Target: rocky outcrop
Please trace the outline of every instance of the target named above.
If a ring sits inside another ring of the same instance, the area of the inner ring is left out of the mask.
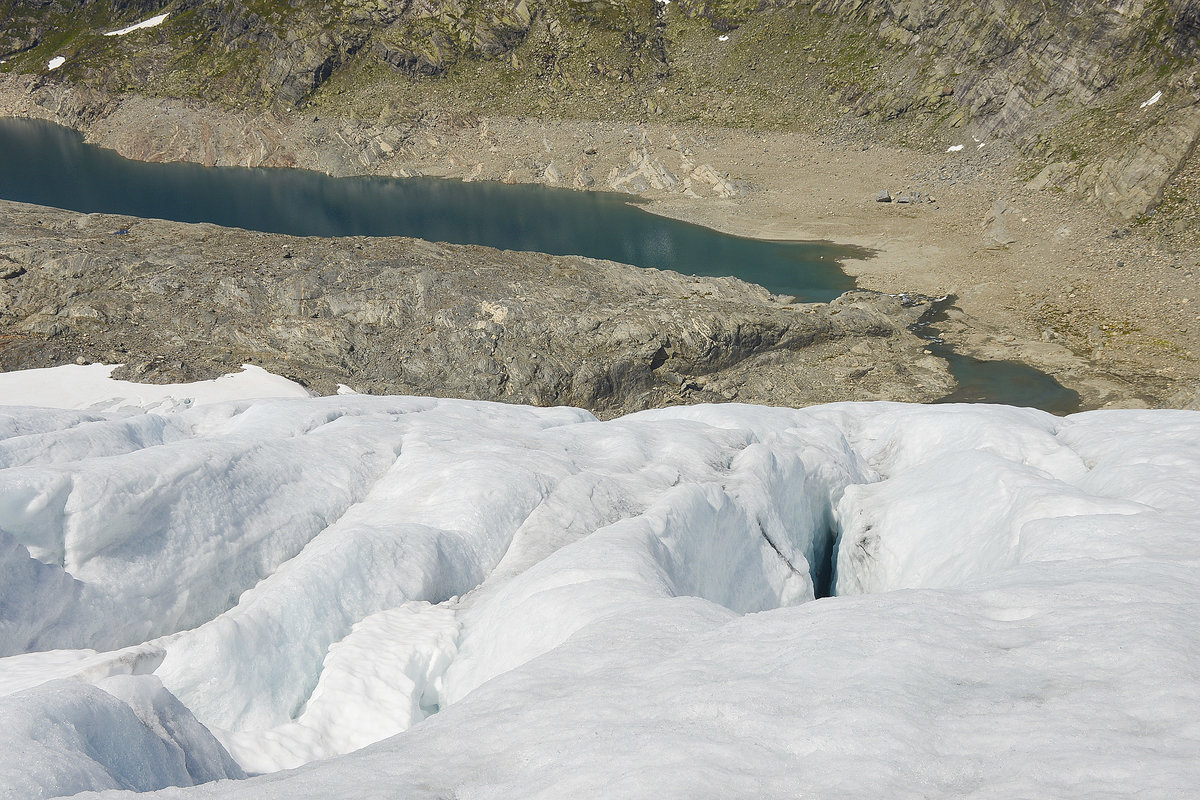
[[[1193,155],[1200,140],[1200,105],[1192,105],[1155,115],[1155,124],[1102,160],[1092,161],[1055,161],[1046,165],[1030,182],[1031,188],[1071,192],[1098,203],[1114,216],[1128,220],[1147,214],[1158,205],[1167,186]]]
[[[1051,185],[1080,194],[1116,216],[1129,220],[1156,207],[1166,186],[1190,156],[1200,130],[1195,105],[1200,98],[1195,76],[1200,7],[1194,0],[1168,0],[1164,2],[1077,0],[1061,3],[1028,2],[948,4],[898,0],[812,0],[812,10],[878,28],[882,79],[843,86],[843,95],[858,112],[889,120],[922,111],[936,111],[937,124],[970,125],[979,136],[1016,138],[1035,161],[1046,158],[1037,186]],[[1038,151],[1041,131],[1057,129],[1058,146],[1049,155]],[[1120,124],[1096,124],[1096,117],[1121,118]],[[1136,102],[1155,93],[1156,109]]]
[[[930,99],[948,96],[942,89],[952,89],[953,101],[984,130],[1009,134],[1035,121],[1035,112],[1054,100],[1088,105],[1113,84],[1180,55],[1160,46],[1164,39],[1174,42],[1186,41],[1190,17],[1181,8],[1175,11],[1138,0],[1074,0],[1057,3],[1030,2],[950,4],[910,0],[812,0],[813,11],[861,21],[877,28],[880,39],[892,46],[886,54],[911,70],[896,93],[867,92],[858,100],[860,107],[899,114]]]
[[[514,48],[525,40],[539,11],[551,35],[539,43],[543,74],[554,76],[553,62],[582,45],[579,35],[564,36],[564,20],[584,31],[591,29],[621,34],[604,40],[626,43],[630,74],[641,71],[640,61],[647,52],[656,64],[663,48],[645,45],[655,37],[656,5],[651,1],[578,3],[571,0],[488,2],[481,0],[343,0],[337,3],[296,2],[275,4],[243,0],[151,2],[147,0],[3,0],[0,9],[0,60],[14,62],[22,72],[44,73],[47,59],[59,54],[67,61],[54,78],[73,80],[112,92],[147,86],[156,94],[206,97],[230,106],[296,106],[365,47],[375,58],[413,76],[439,75],[461,59],[492,60],[510,57]],[[138,34],[134,39],[102,37],[102,32],[165,10],[172,16],[152,34]]]
[[[1167,184],[1195,150],[1200,134],[1200,106],[1191,106],[1172,113],[1158,126],[1144,133],[1130,148],[1107,159],[1080,177],[1081,184],[1113,214],[1128,220],[1145,213],[1157,205]]]
[[[102,5],[91,0],[0,0],[0,60],[37,47],[60,32],[62,21],[72,17],[89,16],[94,13],[97,6],[103,5],[106,19],[110,12],[114,18],[148,16],[158,13],[163,3],[159,0],[110,0]]]
[[[0,242],[0,369],[28,368],[85,359],[124,363],[138,379],[180,380],[225,372],[253,362],[329,393],[342,383],[361,391],[462,397],[547,405],[572,404],[611,414],[670,403],[728,400],[793,405],[848,399],[934,400],[953,386],[942,361],[922,355],[922,342],[907,329],[925,309],[885,295],[853,292],[830,304],[793,304],[734,278],[697,278],[582,258],[513,253],[405,239],[300,239],[222,228],[90,215],[2,203],[6,224]]]
[[[322,114],[399,129],[399,133],[354,141],[358,133],[335,130],[363,166],[373,167],[422,119],[435,113],[470,118],[485,104],[492,115],[565,114],[571,118],[680,121],[751,127],[759,124],[807,126],[847,113],[892,126],[897,138],[941,143],[957,127],[983,141],[1008,138],[1037,169],[1051,167],[1039,183],[1077,193],[1124,219],[1149,212],[1194,150],[1200,11],[1197,0],[1086,0],[951,4],[941,0],[681,0],[675,4],[651,0],[343,0],[339,3],[176,0],[148,6],[147,0],[0,0],[0,71],[27,75],[40,87],[74,95],[96,117],[116,98],[137,95],[206,102],[232,111],[281,114],[320,105]],[[550,160],[534,164],[539,180],[559,185],[736,197],[750,188],[705,164],[670,164],[641,149],[614,171],[583,175],[579,165]],[[103,37],[102,31],[163,10],[172,14],[164,25],[126,37]],[[260,161],[275,164],[268,120]],[[1162,102],[1148,110],[1136,104],[1157,91]],[[59,69],[46,69],[52,55],[67,59]],[[172,148],[146,149],[154,157],[170,157]],[[71,125],[71,107],[53,116]],[[304,163],[337,171],[339,164]]]
[[[438,75],[461,59],[509,61],[523,42],[539,76],[551,83],[565,77],[556,66],[581,50],[593,78],[663,77],[682,54],[666,39],[666,4],[647,0],[518,0],[494,4],[473,0],[349,0],[336,4],[298,2],[280,6],[236,0],[208,3],[186,0],[165,4],[136,0],[8,0],[0,5],[0,59],[40,48],[49,30],[72,33],[65,72],[110,89],[131,77],[131,60],[158,62],[158,68],[206,78],[205,91],[238,98],[298,103],[368,43],[373,57],[411,74]],[[1011,133],[1036,121],[1056,101],[1090,105],[1106,90],[1158,67],[1177,72],[1195,57],[1199,14],[1195,0],[1072,0],[1060,4],[1021,0],[1000,4],[957,4],[924,0],[809,0],[796,4],[738,0],[684,0],[683,14],[706,20],[719,31],[731,30],[763,14],[811,14],[834,21],[819,49],[831,52],[840,36],[869,32],[876,45],[857,53],[856,63],[834,64],[833,84],[865,67],[883,67],[882,80],[843,80],[842,93],[859,111],[894,117],[929,106],[957,108],[986,131]],[[166,7],[173,17],[149,42],[95,41],[97,25],[124,23]],[[600,51],[615,41],[600,35],[604,31],[620,32],[624,55]],[[50,52],[46,50],[21,68],[36,69]],[[824,90],[823,80],[810,88]]]

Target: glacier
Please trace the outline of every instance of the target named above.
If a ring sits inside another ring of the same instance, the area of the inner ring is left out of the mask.
[[[525,798],[598,797],[1093,798],[1189,796],[1200,782],[1200,412],[1101,410],[1059,418],[1035,410],[983,405],[839,404],[798,409],[730,405],[663,408],[602,422],[583,410],[410,397],[310,396],[299,386],[253,369],[213,382],[148,388],[111,380],[111,367],[91,365],[0,376],[0,796],[288,797]]]

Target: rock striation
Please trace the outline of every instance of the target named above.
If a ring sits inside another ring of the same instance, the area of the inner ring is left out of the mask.
[[[792,406],[847,399],[937,399],[954,385],[943,361],[923,354],[921,341],[908,329],[929,306],[875,293],[851,292],[829,304],[796,304],[733,278],[700,278],[577,257],[559,257],[394,238],[296,238],[217,227],[79,214],[3,202],[5,226],[0,242],[0,369],[10,370],[86,360],[125,364],[128,376],[169,382],[211,376],[252,362],[329,394],[342,383],[362,392],[460,397],[543,405],[576,405],[607,415],[681,402],[738,401]]]
[[[89,115],[104,116],[104,103],[133,92],[158,98],[201,99],[229,109],[279,112],[318,106],[382,127],[413,128],[430,114],[557,114],[590,119],[658,118],[746,127],[762,124],[793,126],[854,114],[936,142],[960,128],[984,141],[1005,138],[1016,142],[1048,189],[1073,192],[1128,220],[1153,210],[1191,156],[1200,132],[1196,59],[1200,13],[1196,0],[1086,0],[959,4],[910,0],[803,0],[793,3],[734,0],[683,0],[675,4],[645,0],[414,0],[342,0],[338,3],[176,0],[163,6],[140,0],[4,0],[0,5],[0,70],[34,76],[39,83],[76,86],[99,94],[88,101]],[[665,190],[733,197],[745,191],[719,175],[690,172],[642,158],[609,175],[608,186],[630,191]],[[118,38],[100,33],[165,10],[172,14],[164,25]],[[572,182],[573,167],[547,163],[542,171],[549,183]],[[46,70],[51,57],[66,59],[60,69]],[[382,157],[367,147],[360,155],[368,161]]]

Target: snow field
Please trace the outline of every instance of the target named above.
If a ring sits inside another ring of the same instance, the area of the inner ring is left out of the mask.
[[[168,411],[215,402],[268,397],[309,397],[309,392],[296,383],[251,365],[243,366],[242,372],[226,375],[212,380],[181,384],[139,384],[110,378],[118,365],[90,364],[0,373],[0,405],[130,412]]]
[[[602,423],[580,410],[354,395],[132,406],[110,395],[109,412],[0,407],[0,649],[0,716],[11,721],[0,749],[0,797],[53,797],[90,789],[164,790],[165,797],[647,797],[1184,797],[1200,783],[1200,625],[1200,413],[1101,411],[1060,419],[1036,411],[998,407],[843,404],[798,410],[729,405],[654,410]],[[812,602],[830,586],[839,596]]]

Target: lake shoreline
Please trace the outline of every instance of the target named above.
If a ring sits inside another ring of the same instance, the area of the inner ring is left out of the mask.
[[[307,170],[200,166],[189,162],[154,163],[124,159],[115,152],[84,143],[76,131],[44,121],[0,117],[0,149],[12,157],[0,162],[0,195],[3,199],[88,214],[199,223],[324,241],[331,257],[353,237],[406,237],[528,253],[571,255],[696,276],[733,277],[775,294],[774,303],[829,303],[856,287],[837,265],[844,260],[870,258],[870,251],[812,243],[738,237],[650,213],[616,193],[578,192],[536,185],[434,178],[331,177]],[[1030,406],[1062,415],[1079,410],[1080,397],[1040,371],[1011,361],[981,361],[960,355],[941,338],[921,334],[931,354],[945,361],[959,388],[935,402],[980,402]],[[936,301],[906,297],[901,304],[930,306],[917,323],[954,302],[947,296]],[[142,224],[120,223],[119,235],[128,236]]]
[[[344,386],[363,393],[478,399],[541,406],[577,405],[605,418],[668,405],[729,402],[798,406],[846,400],[936,401],[955,387],[945,361],[928,355],[912,328],[930,306],[868,292],[848,292],[828,303],[796,304],[736,278],[706,278],[592,259],[439,243],[404,237],[297,237],[216,226],[76,212],[0,200],[0,322],[0,372],[86,362],[126,365],[117,378],[166,384],[211,379],[251,363],[327,395]]]
[[[0,114],[48,119],[82,131],[88,140],[141,160],[265,166],[303,166],[336,175],[422,176],[546,184],[582,189],[625,190],[646,201],[644,209],[737,235],[766,239],[823,240],[874,250],[872,258],[842,262],[861,287],[889,293],[954,294],[958,299],[942,329],[960,352],[977,358],[1028,362],[1083,395],[1085,407],[1168,405],[1186,407],[1200,398],[1200,373],[1193,355],[1197,330],[1186,302],[1162,303],[1186,292],[1188,274],[1159,264],[1174,257],[1133,236],[1110,241],[1111,220],[1072,200],[1033,190],[1012,176],[1016,158],[1001,141],[962,157],[796,133],[656,126],[651,124],[513,119],[429,120],[419,126],[323,120],[319,115],[244,114],[178,101],[137,97],[105,98],[62,86],[39,86],[27,78],[0,77]],[[876,202],[880,190],[905,199],[918,193],[918,203]],[[1111,258],[1099,276],[1093,262]],[[1136,254],[1122,260],[1122,247]]]

